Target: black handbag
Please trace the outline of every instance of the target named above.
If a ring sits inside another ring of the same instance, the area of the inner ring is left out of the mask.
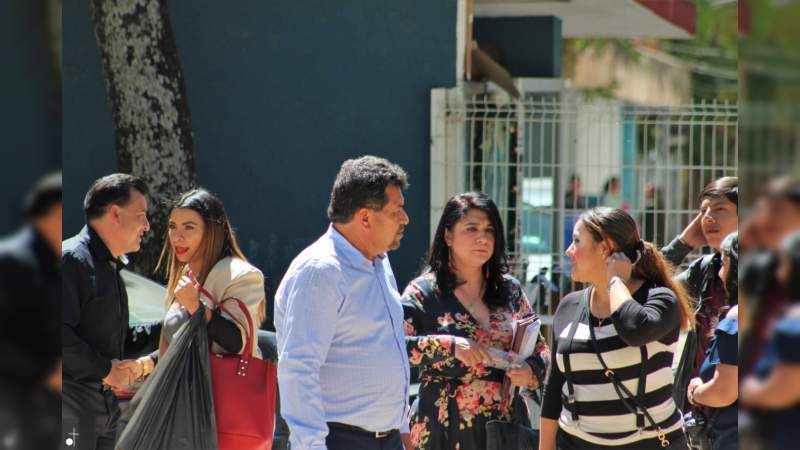
[[[713,439],[711,432],[713,424],[720,409],[715,409],[708,418],[699,410],[695,410],[684,415],[685,429],[689,443],[690,448],[694,450],[712,450],[713,446]]]
[[[498,420],[491,420],[486,423],[486,428],[487,450],[538,450],[539,435],[539,431],[531,428],[527,408],[523,400],[518,387],[512,394],[511,408],[510,409],[511,417],[510,421]]]

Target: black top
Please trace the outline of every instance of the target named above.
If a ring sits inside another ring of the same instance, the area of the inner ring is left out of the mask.
[[[688,349],[681,355],[682,361],[678,368],[674,396],[682,408],[692,408],[686,400],[685,395],[689,381],[694,377],[699,375],[699,371],[710,343],[710,338],[718,321],[721,309],[730,303],[723,282],[718,276],[722,263],[721,253],[718,251],[712,254],[705,255],[693,261],[687,269],[675,276],[675,280],[681,282],[685,288],[689,296],[696,305],[695,310],[696,327],[687,338],[687,342],[696,342],[695,349]],[[678,267],[693,249],[677,238],[660,250],[669,262]],[[688,361],[692,356],[694,361]]]
[[[61,352],[61,333],[58,325],[61,296],[61,275],[58,262],[58,256],[43,238],[31,227],[27,227],[0,242],[0,355],[4,355],[0,363],[0,379],[13,381],[19,385],[31,385],[40,381],[54,369],[55,363]]]
[[[207,325],[207,330],[209,338],[218,344],[226,351],[232,353],[239,353],[243,348],[243,341],[244,337],[242,331],[234,322],[223,317],[218,308],[213,311],[210,320]]]
[[[62,294],[63,378],[78,381],[98,382],[110,373],[112,359],[122,359],[129,318],[127,294],[119,272],[125,263],[120,259],[115,259],[97,233],[87,225],[75,236],[65,241],[62,246],[63,289]]]
[[[541,417],[560,421],[560,445],[564,448],[661,448],[652,430],[638,434],[636,418],[619,398],[613,383],[605,374],[596,352],[599,351],[606,363],[629,388],[632,393],[636,393],[643,366],[641,347],[646,349],[646,365],[644,371],[646,391],[642,399],[653,419],[666,433],[670,441],[682,439],[681,415],[672,398],[673,375],[670,368],[679,336],[680,314],[675,294],[668,289],[647,281],[633,295],[633,301],[626,301],[604,322],[585,314],[575,333],[569,351],[565,348],[568,335],[581,307],[584,291],[573,292],[563,298],[554,317],[552,354],[554,359],[545,387]],[[564,360],[570,358],[578,419],[577,423],[563,401],[566,380]],[[589,319],[595,331],[596,347],[590,338]]]

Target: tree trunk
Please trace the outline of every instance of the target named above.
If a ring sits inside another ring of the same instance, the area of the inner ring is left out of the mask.
[[[167,8],[167,0],[90,0],[96,38],[102,59],[113,121],[119,171],[133,174],[142,178],[149,187],[149,215],[152,229],[143,242],[141,252],[132,256],[134,270],[146,276],[163,281],[161,274],[153,274],[165,236],[168,202],[184,191],[196,185],[190,116],[183,77]]]

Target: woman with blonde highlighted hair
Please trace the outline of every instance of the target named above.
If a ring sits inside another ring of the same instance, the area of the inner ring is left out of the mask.
[[[205,317],[209,337],[212,342],[212,351],[216,353],[241,353],[245,347],[246,332],[243,327],[248,323],[244,313],[232,299],[237,299],[244,303],[257,328],[265,318],[265,302],[264,279],[262,272],[248,262],[238,245],[231,224],[220,200],[206,189],[199,188],[183,193],[170,209],[167,234],[156,271],[163,267],[168,277],[167,292],[167,313],[164,321],[158,351],[139,359],[139,367],[134,369],[137,376],[145,375],[152,371],[159,357],[163,355],[180,326],[199,310]],[[208,299],[201,295],[201,287],[228,308],[223,313]],[[253,334],[253,356],[262,358],[257,342],[257,336]]]

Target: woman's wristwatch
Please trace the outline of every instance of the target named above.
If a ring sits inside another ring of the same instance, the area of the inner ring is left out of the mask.
[[[619,281],[624,283],[624,281],[621,277],[614,275],[616,276],[612,276],[609,280],[608,287],[610,290],[611,288],[615,282]]]

